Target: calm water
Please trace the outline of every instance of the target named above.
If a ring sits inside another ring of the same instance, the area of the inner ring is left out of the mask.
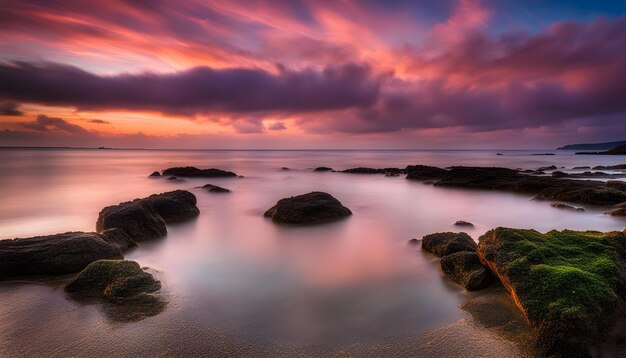
[[[442,166],[465,165],[534,168],[555,164],[563,167],[623,164],[625,158],[604,156],[575,156],[570,152],[559,152],[554,156],[530,156],[532,152],[506,151],[499,157],[492,151],[134,151],[112,150],[0,150],[0,239],[78,230],[93,231],[99,210],[110,204],[174,189],[188,189],[197,196],[201,215],[191,222],[169,227],[167,238],[142,244],[125,256],[155,270],[162,281],[169,303],[161,314],[133,323],[112,322],[96,305],[83,305],[66,298],[59,283],[0,282],[0,356],[118,354],[178,355],[235,352],[240,342],[261,346],[267,353],[276,347],[339,347],[351,344],[375,344],[380,341],[413,336],[456,321],[465,314],[458,306],[467,294],[441,276],[437,260],[405,242],[432,232],[456,230],[451,224],[460,219],[471,221],[476,227],[466,231],[476,239],[491,227],[506,226],[537,229],[622,230],[625,220],[602,215],[606,208],[591,208],[581,213],[551,208],[548,202],[538,202],[525,195],[439,188],[398,177],[311,172],[312,168],[323,165],[339,169],[361,166],[382,167],[421,164]],[[314,227],[278,227],[261,215],[280,198],[315,190],[330,192],[355,213],[345,221]],[[184,164],[233,170],[245,178],[213,179],[190,179],[178,183],[146,178],[150,172]],[[210,182],[233,190],[231,194],[217,195],[195,188]]]

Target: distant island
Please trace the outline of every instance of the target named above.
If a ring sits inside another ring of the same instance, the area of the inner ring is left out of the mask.
[[[562,147],[557,148],[557,150],[609,150],[615,148],[619,146],[626,145],[626,140],[622,141],[610,142],[600,143],[596,143],[574,144],[566,145]]]
[[[577,152],[574,154],[581,155],[626,155],[626,143],[625,145],[621,145],[617,147],[605,151],[597,152]]]

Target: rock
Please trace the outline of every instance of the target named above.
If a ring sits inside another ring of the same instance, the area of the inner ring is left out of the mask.
[[[623,203],[616,205],[615,208],[605,213],[612,216],[626,216],[626,202],[623,202]]]
[[[570,205],[562,203],[558,203],[556,202],[551,204],[552,207],[560,209],[564,209],[578,211],[585,211],[585,209],[580,207],[577,207]]]
[[[324,172],[333,171],[333,169],[329,167],[318,167],[314,169],[314,171],[319,172]]]
[[[413,239],[408,240],[408,243],[412,245],[418,245],[421,241],[422,240],[418,239],[413,238]]]
[[[441,265],[442,271],[446,274],[455,282],[470,291],[479,290],[489,286],[493,281],[493,277],[490,271],[482,265],[476,252],[464,251],[460,251],[444,256],[441,260]]]
[[[591,169],[591,167],[587,166],[578,166],[576,167],[571,168],[574,170],[580,170]]]
[[[548,156],[555,155],[555,153],[534,153],[530,155],[534,156]]]
[[[612,189],[615,189],[624,192],[626,192],[626,182],[617,180],[610,180],[606,182],[606,186]]]
[[[569,175],[561,171],[555,171],[553,172],[552,173],[552,177],[557,178],[561,178],[566,177]]]
[[[490,269],[512,295],[513,300],[525,316],[535,332],[535,340],[543,356],[589,356],[588,345],[596,343],[606,337],[606,332],[614,325],[619,298],[626,296],[626,232],[616,232],[604,233],[592,231],[581,232],[568,230],[558,231],[554,230],[544,234],[531,230],[497,228],[480,237],[477,253],[481,262]]]
[[[448,172],[447,170],[440,168],[431,166],[419,165],[408,165],[405,170],[407,174],[406,179],[417,180],[423,180],[438,179]]]
[[[168,177],[167,180],[171,181],[175,181],[180,182],[185,181],[183,180],[185,179],[174,176],[170,176],[172,177]]]
[[[550,166],[549,166],[537,168],[537,171],[550,171],[558,169],[556,166],[552,165]]]
[[[217,193],[229,193],[230,191],[230,190],[225,188],[210,184],[207,184],[201,187],[201,188],[205,189],[210,192]]]
[[[154,194],[141,200],[141,203],[146,207],[160,215],[162,217],[166,224],[176,223],[186,221],[198,216],[199,214],[199,210],[196,205],[197,201],[195,195],[188,191],[182,190],[177,190],[158,194]]]
[[[233,172],[212,168],[206,169],[199,169],[195,167],[191,167],[179,167],[169,168],[163,171],[163,175],[170,175],[182,177],[235,177],[238,175]]]
[[[448,232],[436,233],[424,236],[422,240],[422,249],[441,257],[457,252],[465,251],[474,252],[476,251],[477,245],[471,237],[465,233],[461,232],[458,233]]]
[[[619,164],[621,165],[605,166],[595,166],[591,169],[596,170],[626,170],[626,164]]]
[[[149,292],[153,292],[160,289],[161,286],[159,281],[154,279],[152,275],[142,270],[137,262],[125,260],[99,260],[91,263],[86,267],[65,286],[65,291],[69,293],[77,295],[109,299],[126,298]]]
[[[126,202],[106,207],[101,210],[96,225],[97,233],[108,229],[117,228],[122,230],[136,241],[141,241],[161,237],[167,234],[166,223],[174,223],[190,219],[198,215],[199,211],[196,205],[196,198],[191,192],[180,190],[152,195],[147,198]]]
[[[472,227],[474,226],[473,223],[467,221],[461,220],[459,220],[455,222],[454,225],[459,226],[465,226]]]
[[[102,259],[122,259],[122,252],[136,244],[124,232],[114,229],[105,231],[101,234],[90,232],[68,232],[59,234],[4,240],[0,240],[0,279],[4,279],[17,276],[32,275],[57,275],[78,272],[94,261]]]
[[[281,170],[286,171],[290,170],[290,168],[286,167],[281,167]]]
[[[161,177],[161,176],[160,172],[156,171],[154,172],[153,173],[148,176],[150,177]]]
[[[383,174],[386,172],[382,169],[379,169],[363,167],[358,167],[356,168],[352,168],[341,171],[344,173],[361,174]]]
[[[381,169],[364,167],[359,167],[355,168],[352,168],[341,171],[344,173],[359,174],[388,174],[395,175],[403,174],[405,170],[398,168],[385,168]]]
[[[500,153],[496,153],[497,156],[501,156],[504,154]]]
[[[310,193],[281,199],[271,208],[265,212],[264,216],[271,218],[274,222],[292,224],[316,224],[334,221],[351,215],[352,213],[349,209],[343,206],[338,200],[328,193],[320,192],[312,192]]]
[[[458,187],[472,189],[478,189],[506,191],[531,194],[535,194],[537,199],[561,201],[593,205],[611,205],[626,201],[626,192],[614,188],[603,182],[597,181],[563,179],[535,176],[522,174],[515,170],[504,168],[470,167],[453,167],[434,184],[437,186]]]
[[[163,296],[157,293],[161,287],[161,283],[149,273],[145,271],[134,261],[118,260],[99,260],[90,264],[76,276],[65,286],[65,290],[72,298],[88,304],[93,304],[95,300],[100,302],[103,313],[111,320],[124,322],[137,321],[157,314],[164,310],[167,304]]]

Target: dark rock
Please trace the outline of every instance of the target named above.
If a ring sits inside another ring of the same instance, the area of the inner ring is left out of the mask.
[[[285,198],[278,201],[277,204],[265,212],[264,216],[271,218],[274,222],[292,224],[315,224],[335,221],[353,214],[350,210],[342,205],[338,200],[328,193],[320,192],[311,192],[311,193]]]
[[[560,209],[564,209],[578,211],[585,211],[585,209],[580,207],[577,207],[570,205],[562,203],[558,203],[556,202],[551,204],[552,207]]]
[[[498,156],[504,155],[501,153],[496,153],[497,157]]]
[[[595,166],[591,169],[596,170],[626,170],[626,164],[619,164],[621,165],[605,166]]]
[[[459,220],[455,222],[454,225],[459,226],[467,226],[472,227],[474,226],[473,223],[467,221],[461,220]]]
[[[121,203],[117,205],[109,206],[101,210],[96,225],[96,231],[101,232],[108,229],[117,228],[122,230],[134,240],[139,241],[161,237],[167,234],[166,223],[173,223],[183,221],[197,216],[200,212],[196,206],[196,198],[191,192],[180,190],[152,195],[147,198]]]
[[[166,224],[176,223],[189,220],[199,215],[199,210],[196,205],[197,201],[195,195],[190,192],[183,190],[177,190],[158,194],[154,194],[141,200],[142,205],[155,212],[162,217]]]
[[[163,296],[157,293],[162,285],[149,273],[140,268],[136,262],[121,260],[99,260],[90,264],[75,277],[65,286],[65,290],[72,298],[88,304],[102,303],[101,309],[108,318],[114,321],[128,322],[137,321],[157,314],[164,310],[167,304]]]
[[[352,168],[341,171],[344,173],[359,174],[376,174],[397,175],[404,174],[406,170],[399,168],[392,168],[394,167],[380,169],[376,168],[360,167]]]
[[[448,232],[436,233],[424,236],[422,240],[422,249],[430,252],[440,257],[441,257],[457,252],[465,251],[476,252],[477,245],[471,237],[465,233],[461,232],[458,233]]]
[[[438,179],[448,172],[447,170],[440,168],[432,166],[418,165],[410,165],[405,168],[407,174],[406,179],[417,180],[421,180]]]
[[[32,275],[53,275],[66,274],[80,271],[91,262],[102,259],[121,259],[123,251],[136,244],[124,233],[117,230],[106,230],[101,234],[89,232],[68,232],[60,234],[22,238],[18,238],[11,240],[0,240],[0,279],[4,279],[17,276]]]
[[[561,178],[566,177],[569,175],[561,171],[555,171],[552,173],[552,177],[557,178]]]
[[[623,202],[623,203],[616,205],[615,208],[605,213],[612,216],[626,216],[626,202]]]
[[[238,175],[233,172],[212,168],[206,169],[201,169],[194,167],[175,167],[173,168],[169,168],[163,171],[163,175],[170,175],[182,177],[235,177]]]
[[[555,155],[555,153],[534,153],[530,155],[534,156],[548,156]]]
[[[494,279],[489,269],[485,268],[480,261],[476,252],[465,251],[461,251],[442,257],[441,264],[442,271],[446,274],[455,282],[470,291],[479,290],[489,286],[494,280]]]
[[[442,186],[517,192],[520,193],[535,194],[537,199],[541,199],[595,205],[611,205],[626,201],[626,192],[611,187],[606,183],[598,181],[562,179],[557,178],[525,175],[515,170],[504,168],[460,167],[453,167],[434,184],[438,186]]]
[[[174,176],[170,176],[172,177],[168,177],[167,180],[171,181],[175,181],[180,182],[185,181],[183,180],[185,179]]]
[[[580,170],[591,169],[591,167],[587,166],[578,166],[576,167],[571,168],[574,170]]]
[[[412,245],[418,245],[421,241],[422,240],[418,239],[413,238],[413,239],[408,240],[408,243]]]
[[[324,172],[333,171],[333,169],[328,167],[318,167],[314,169],[314,171],[319,172]]]
[[[556,166],[552,165],[550,166],[549,166],[537,168],[538,171],[549,171],[559,169]]]
[[[154,172],[153,173],[148,176],[150,177],[161,177],[161,176],[160,172],[156,171]]]
[[[281,167],[281,170],[286,171],[290,170],[290,168],[286,167]]]
[[[386,172],[382,169],[379,169],[363,167],[358,167],[356,168],[352,168],[341,171],[344,173],[361,174],[383,174]]]
[[[624,192],[626,192],[626,182],[622,181],[614,180],[610,180],[606,182],[606,186],[609,188],[618,190]]]
[[[154,279],[152,275],[142,270],[138,263],[134,261],[122,260],[99,260],[91,263],[87,266],[65,286],[65,291],[72,294],[109,299],[122,298],[126,298],[149,292],[153,292],[161,288],[160,281]]]
[[[229,193],[230,191],[230,190],[225,188],[210,184],[207,184],[201,187],[203,188],[210,192],[217,193]]]

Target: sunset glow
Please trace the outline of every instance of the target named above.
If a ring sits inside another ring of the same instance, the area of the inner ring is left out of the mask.
[[[154,1],[139,3],[113,0],[104,2],[3,1],[0,9],[0,143],[4,146],[68,146],[146,148],[552,148],[566,143],[619,140],[626,131],[626,21],[624,4],[600,1],[593,4],[549,1],[530,4],[510,1],[377,2],[365,1],[209,1],[187,2]]]

